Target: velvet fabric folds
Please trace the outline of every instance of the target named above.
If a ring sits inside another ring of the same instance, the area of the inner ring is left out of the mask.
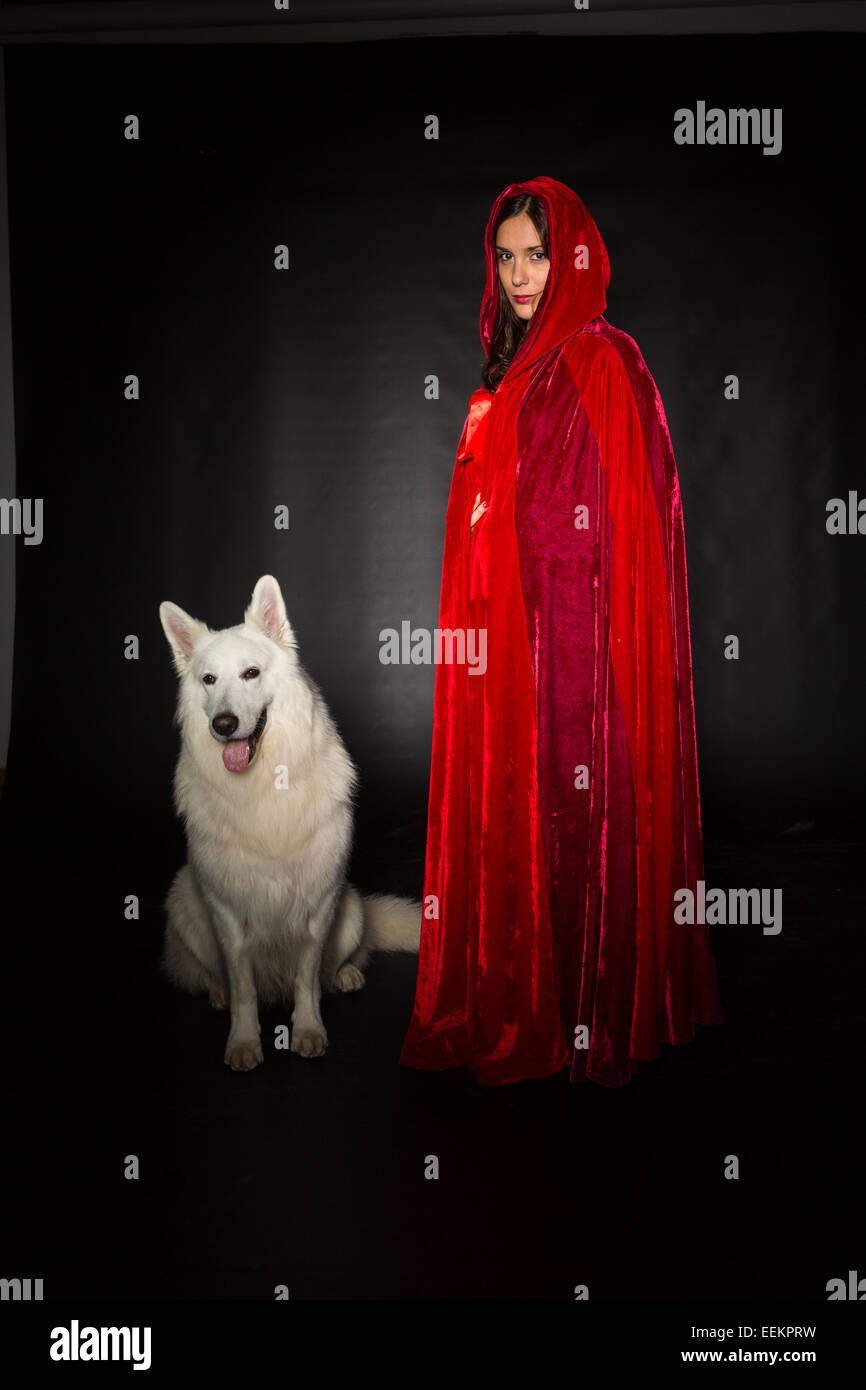
[[[694,1037],[694,1025],[724,1022],[707,926],[674,923],[675,891],[695,887],[703,872],[683,517],[673,452],[660,396],[635,341],[604,320],[610,264],[601,237],[583,202],[562,183],[543,177],[506,187],[493,205],[485,234],[487,277],[479,326],[488,355],[500,305],[494,231],[504,201],[518,192],[542,197],[548,218],[550,272],[528,331],[495,393],[474,391],[458,449],[447,509],[439,620],[444,642],[436,668],[422,931],[414,1008],[399,1062],[422,1070],[468,1065],[485,1086],[546,1077],[568,1068],[571,1081],[621,1086],[667,1042],[681,1045]],[[477,492],[488,507],[469,532]],[[469,637],[464,653],[450,635]]]

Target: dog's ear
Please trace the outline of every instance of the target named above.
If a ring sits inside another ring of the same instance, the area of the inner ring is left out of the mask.
[[[288,619],[282,594],[277,580],[272,575],[265,575],[260,578],[256,584],[250,604],[245,612],[245,619],[257,626],[276,643],[287,650],[296,649],[297,645],[291,624]]]
[[[165,600],[160,606],[159,612],[162,625],[174,656],[175,671],[180,675],[187,669],[194,648],[200,639],[210,631],[207,625],[193,618],[178,606]]]

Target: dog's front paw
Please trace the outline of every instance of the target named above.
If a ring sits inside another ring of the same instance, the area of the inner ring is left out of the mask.
[[[241,1039],[232,1041],[231,1038],[226,1048],[224,1060],[234,1071],[250,1071],[263,1062],[263,1052],[259,1039]]]
[[[336,976],[336,989],[347,992],[360,989],[365,984],[365,978],[362,972],[354,965],[347,963],[341,967]]]
[[[294,1026],[292,1030],[291,1043],[291,1051],[307,1057],[321,1056],[325,1052],[328,1042],[327,1034],[323,1026],[315,1024]]]
[[[215,987],[210,989],[209,994],[209,1002],[211,1007],[218,1010],[227,1010],[227,1000],[225,994],[221,988]]]

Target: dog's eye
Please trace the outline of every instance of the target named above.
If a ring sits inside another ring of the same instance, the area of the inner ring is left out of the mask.
[[[209,685],[216,683],[217,677],[210,673],[206,673],[202,678],[204,684]]]
[[[253,679],[258,677],[260,673],[259,669],[254,667],[249,667],[242,675],[242,679],[247,680]]]

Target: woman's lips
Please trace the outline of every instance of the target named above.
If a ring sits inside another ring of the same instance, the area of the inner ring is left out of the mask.
[[[530,302],[536,296],[530,295],[525,295],[521,296],[515,295],[514,298],[516,303],[525,303]]]

